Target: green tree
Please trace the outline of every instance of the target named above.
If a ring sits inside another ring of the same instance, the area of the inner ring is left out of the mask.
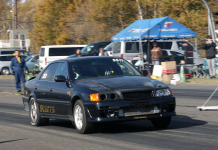
[[[10,4],[9,1],[10,0],[1,0],[0,7],[0,39],[8,39],[8,35],[7,30],[11,28],[12,18],[11,8],[9,4]]]
[[[65,10],[72,1],[73,0],[46,0],[44,1],[38,1],[36,5],[36,13],[33,18],[34,22],[34,26],[31,37],[31,41],[33,41],[34,40],[36,48],[39,49],[40,46],[45,45],[62,44],[66,44],[67,39],[68,37],[68,33],[63,29],[65,28],[60,28],[65,24],[59,23],[61,22],[61,18],[66,15]]]

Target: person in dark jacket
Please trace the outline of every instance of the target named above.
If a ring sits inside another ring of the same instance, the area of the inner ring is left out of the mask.
[[[20,52],[19,50],[15,50],[15,57],[12,58],[10,67],[15,76],[15,79],[17,92],[21,92],[20,80],[21,80],[23,84],[23,88],[24,87],[26,80],[25,81],[25,76],[24,71],[27,69],[25,61],[25,58],[20,56]]]
[[[206,42],[203,46],[203,49],[207,50],[206,51],[206,55],[208,67],[210,76],[210,78],[215,78],[216,73],[215,66],[215,62],[216,52],[217,54],[216,49],[216,45],[213,41],[211,36],[207,36]]]

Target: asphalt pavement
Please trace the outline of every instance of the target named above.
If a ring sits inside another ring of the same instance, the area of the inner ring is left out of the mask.
[[[148,120],[143,120],[115,123],[102,124],[98,126],[96,133],[84,135],[78,134],[74,126],[70,121],[56,120],[51,120],[48,126],[34,127],[30,125],[28,113],[23,110],[22,95],[16,92],[13,79],[0,79],[0,150],[22,150],[26,149],[37,150],[75,150],[92,149],[117,150],[121,149],[130,150],[143,150],[163,150],[167,149],[178,150],[201,150],[203,149],[218,150],[218,111],[199,111],[196,107],[202,105],[218,85],[188,84],[183,84],[171,86],[172,89],[177,101],[177,106],[176,108],[177,116],[173,117],[172,122],[168,129],[164,130],[156,130]],[[208,105],[218,105],[218,91],[211,100]]]

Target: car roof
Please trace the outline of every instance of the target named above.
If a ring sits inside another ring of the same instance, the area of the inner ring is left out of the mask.
[[[0,49],[0,51],[13,51],[17,50],[22,51],[27,51],[24,49]]]
[[[47,48],[45,47],[54,48],[63,48],[76,47],[84,47],[87,45],[44,45],[46,46],[41,46],[41,48]]]
[[[96,44],[101,43],[111,43],[111,41],[103,41],[99,42],[91,42]],[[91,44],[90,42],[89,44]],[[87,43],[87,45],[88,45],[88,44]]]
[[[107,56],[85,56],[87,57],[82,57],[68,58],[57,60],[53,62],[61,62],[65,61],[66,62],[70,62],[84,60],[89,60],[104,59],[123,59],[120,57],[113,57],[109,56],[111,57]]]

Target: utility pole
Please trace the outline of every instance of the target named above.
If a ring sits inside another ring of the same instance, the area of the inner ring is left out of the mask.
[[[154,7],[154,18],[158,17],[157,16],[157,4],[155,2]]]
[[[214,22],[213,15],[211,12],[209,7],[206,1],[204,0],[202,0],[205,5],[207,9],[208,15],[208,35],[211,35],[213,40],[215,41],[216,39],[215,26]]]
[[[142,45],[141,32],[141,27],[142,29],[141,24],[141,20],[143,20],[141,9],[140,5],[138,0],[136,0],[137,4],[138,4],[138,8],[139,14],[138,13],[139,17],[139,51],[142,55],[143,60],[142,58],[143,63],[142,68],[139,68],[143,70],[144,68],[144,57]]]
[[[14,29],[17,29],[18,27],[17,13],[17,0],[14,0]]]
[[[136,1],[138,5],[139,17],[140,20],[143,20],[141,9],[140,5],[138,0],[136,0]]]

